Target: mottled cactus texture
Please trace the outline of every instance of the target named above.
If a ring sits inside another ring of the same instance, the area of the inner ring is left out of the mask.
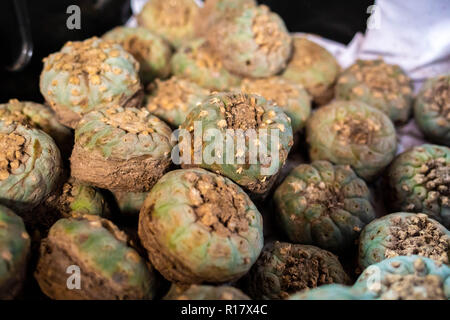
[[[19,101],[16,99],[11,99],[7,104],[0,104],[0,119],[7,122],[17,122],[42,130],[54,139],[57,145],[64,155],[70,155],[73,143],[73,135],[70,129],[64,126],[58,122],[55,113],[48,107],[44,105],[32,102],[23,101]]]
[[[182,148],[186,148],[190,154],[182,154],[182,167],[198,166],[226,176],[252,193],[261,195],[267,192],[275,180],[277,174],[285,162],[290,149],[293,143],[293,135],[289,117],[277,106],[258,95],[238,93],[219,93],[210,96],[200,105],[191,111],[181,128],[188,131],[191,135],[191,142],[187,143],[181,141]],[[203,138],[203,145],[196,145],[195,134],[200,134]],[[247,143],[238,143],[244,139],[247,134],[248,139]],[[213,135],[214,139],[206,139],[208,135]],[[197,127],[201,128],[201,132],[195,132]],[[266,147],[267,152],[259,152]],[[188,160],[192,164],[185,164]],[[227,145],[227,139],[231,142]]]
[[[324,48],[302,36],[293,36],[292,40],[293,44],[293,52],[287,66],[281,76],[292,81],[303,85],[311,96],[316,104],[321,105],[328,103],[334,96],[334,86],[340,70],[340,67],[333,55]]]
[[[53,139],[48,135],[42,131],[17,122],[13,122],[0,120],[0,203],[11,208],[21,214],[25,211],[30,211],[42,202],[52,193],[61,181],[62,169],[60,153]]]
[[[247,276],[246,280],[248,294],[254,299],[286,299],[292,294],[307,288],[312,288],[326,284],[334,283],[347,284],[350,280],[339,261],[335,255],[327,251],[314,246],[287,243],[275,241],[266,245],[261,255]]]
[[[342,72],[338,79],[336,86],[336,98],[347,100],[360,100],[378,109],[387,115],[394,122],[398,122],[403,123],[407,121],[410,115],[413,100],[412,85],[411,81],[402,69],[397,65],[388,64],[381,60],[358,60],[351,66]]]
[[[249,77],[265,77],[277,74],[284,68],[291,54],[292,48],[292,42],[284,23],[278,15],[270,11],[268,7],[263,5],[256,7],[251,7],[243,9],[239,14],[225,17],[216,23],[206,37],[222,59],[223,65],[230,71],[236,74]]]
[[[148,0],[137,18],[139,25],[148,29],[168,41],[172,46],[177,47],[181,46],[186,41],[195,37],[195,24],[197,20],[202,18],[199,15],[199,8],[194,0]]]
[[[30,237],[26,231],[22,219],[11,210],[1,205],[0,206],[0,300],[14,299],[20,291],[25,278],[26,268],[30,246]]]
[[[411,256],[399,256],[384,260],[365,269],[353,286],[353,290],[365,296],[365,299],[396,300],[435,300],[439,299],[446,300],[450,299],[450,268],[449,266],[425,257],[415,255]]]
[[[127,217],[138,217],[141,208],[147,196],[148,196],[148,192],[123,192],[117,191],[113,192],[114,198],[116,202],[121,214]]]
[[[359,263],[362,269],[388,258],[399,256],[418,255],[433,259],[441,263],[449,264],[450,246],[450,232],[443,226],[436,221],[424,214],[406,213],[401,212],[391,214],[375,220],[366,226],[361,234],[359,244]]]
[[[334,284],[322,286],[311,290],[305,290],[291,296],[290,299],[295,300],[411,300],[446,300],[450,299],[450,268],[449,266],[421,256],[414,255],[412,256],[399,256],[384,260],[378,263],[372,265],[365,269],[356,282],[352,287],[348,287]]]
[[[418,212],[422,212],[437,220],[447,228],[450,228],[450,149],[447,147],[427,144],[409,149],[397,156],[387,170],[386,179],[388,188],[387,194],[388,203],[394,211]]]
[[[173,56],[171,60],[171,66],[173,74],[177,76],[186,78],[196,83],[205,88],[214,90],[225,91],[239,84],[242,79],[238,76],[234,75],[225,68],[219,55],[212,49],[210,44],[204,38],[198,38],[187,43],[178,50]]]
[[[168,280],[178,283],[220,283],[235,280],[246,274],[259,255],[263,246],[262,217],[255,206],[241,188],[228,179],[201,169],[183,169],[169,172],[161,178],[151,190],[140,212],[138,232],[141,242],[148,252],[150,260],[157,270]]]
[[[90,111],[110,107],[117,105],[134,107],[141,103],[143,96],[143,92],[138,73],[139,64],[130,53],[126,52],[120,45],[108,40],[102,40],[95,37],[81,42],[67,42],[60,51],[51,55],[44,59],[44,66],[40,79],[40,90],[46,101],[55,112],[60,122],[74,129],[82,116]]]
[[[315,161],[311,164],[302,164],[295,168],[277,189],[274,195],[278,218],[282,228],[290,240],[295,243],[312,244],[334,252],[342,252],[352,247],[364,226],[375,218],[375,211],[371,203],[371,195],[369,189],[364,181],[358,177],[348,165],[334,165],[327,161]]]
[[[289,296],[289,300],[363,300],[365,296],[360,294],[356,292],[350,287],[344,285],[338,284],[329,284],[327,285],[323,285],[319,287],[311,289],[306,289],[294,294]]]
[[[68,219],[61,219],[52,226],[47,238],[41,242],[40,255],[35,276],[42,291],[51,298],[59,300],[74,299],[88,300],[99,299],[105,300],[124,299],[151,299],[155,292],[155,277],[151,268],[128,243],[128,237],[108,220],[91,215],[75,215]],[[79,266],[80,278],[80,289],[69,289],[67,283],[77,285],[76,280],[67,278],[75,275],[73,270],[67,271],[70,266]]]
[[[153,114],[165,121],[173,127],[177,127],[183,123],[186,119],[186,117],[191,110],[198,105],[209,95],[209,91],[186,79],[180,79],[176,77],[173,77],[164,81],[157,80],[150,86],[151,92],[146,99],[146,108]]]
[[[205,0],[203,6],[200,10],[200,17],[202,18],[197,20],[195,25],[196,29],[195,30],[197,35],[205,36],[210,30],[219,20],[233,16],[239,15],[245,8],[253,7],[257,6],[257,0]]]
[[[69,218],[74,211],[78,214],[88,214],[103,217],[107,217],[109,214],[109,208],[100,190],[94,187],[80,182],[74,179],[70,179],[54,194],[47,199],[45,204],[47,208],[52,209],[58,212],[59,217]]]
[[[302,85],[280,77],[269,77],[271,78],[255,79],[248,79],[243,80],[239,89],[243,92],[250,94],[256,94],[262,96],[268,100],[272,101],[284,111],[288,115],[291,120],[291,125],[294,133],[300,131],[304,127],[311,112],[311,100],[309,95]]]
[[[328,160],[336,164],[351,165],[357,174],[364,179],[370,181],[377,177],[394,158],[397,146],[395,129],[393,124],[387,116],[377,109],[358,101],[336,101],[317,110],[309,119],[307,123],[307,141],[310,147],[309,153],[312,160]]]
[[[102,188],[118,191],[143,192],[148,191],[167,169],[171,162],[170,155],[172,146],[171,135],[171,129],[162,121],[144,109],[128,108],[110,108],[92,112],[84,116],[80,122],[75,132],[75,144],[71,159],[71,173],[74,178],[89,184]]]
[[[437,143],[449,146],[450,148],[450,74],[432,78],[427,80],[416,98],[414,105],[414,114],[415,120],[421,130],[427,138]]]
[[[250,298],[240,290],[236,288],[229,286],[224,285],[222,286],[200,285],[192,285],[185,288],[174,285],[173,284],[169,292],[164,298],[166,300],[250,300]]]
[[[167,78],[170,73],[170,60],[172,53],[170,46],[167,42],[147,29],[142,27],[133,28],[120,26],[115,28],[104,35],[103,38],[117,42],[139,62],[140,67],[139,72],[141,79],[144,84],[151,82],[156,78]]]

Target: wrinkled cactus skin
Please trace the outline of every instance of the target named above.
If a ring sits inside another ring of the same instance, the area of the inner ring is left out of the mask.
[[[316,161],[311,164],[302,164],[295,168],[277,189],[274,196],[278,217],[282,228],[290,240],[295,243],[312,244],[334,252],[342,252],[352,247],[360,232],[364,226],[375,218],[375,211],[371,202],[371,194],[365,182],[357,176],[349,166],[339,165],[334,165],[327,161]]]
[[[282,74],[283,77],[296,83],[302,84],[313,98],[316,104],[321,105],[328,103],[334,97],[334,86],[341,67],[333,56],[333,55],[324,48],[302,36],[292,36],[293,48],[293,53],[285,69]]]
[[[99,39],[95,37],[81,42],[67,42],[60,51],[52,54],[44,59],[44,66],[40,79],[40,90],[46,101],[56,113],[59,121],[68,127],[75,128],[82,116],[87,112],[117,105],[136,106],[140,104],[143,97],[142,86],[138,76],[139,63],[118,44],[111,41]]]
[[[30,211],[42,202],[53,192],[60,182],[62,174],[62,167],[60,153],[53,139],[41,130],[28,127],[18,123],[9,123],[0,120],[0,135],[9,135],[14,134],[24,138],[23,151],[25,156],[17,169],[11,169],[7,178],[0,181],[0,203],[16,211],[20,214],[24,211]]]
[[[34,127],[34,128],[42,130],[54,139],[57,145],[63,154],[70,154],[73,142],[73,135],[70,129],[59,123],[53,111],[48,107],[44,105],[32,102],[24,101],[19,101],[15,99],[11,99],[8,103],[0,104],[0,119],[7,121],[14,121]]]
[[[25,277],[26,266],[30,249],[30,237],[26,231],[22,219],[11,210],[5,207],[0,205],[0,286],[0,300],[14,299],[20,291]]]
[[[142,27],[135,27],[137,28],[119,26],[115,28],[103,35],[103,39],[111,40],[116,42],[122,46],[127,51],[132,54],[135,59],[139,62],[140,68],[139,72],[141,79],[144,84],[149,83],[157,78],[163,79],[168,77],[170,73],[170,59],[172,54],[170,45],[164,40],[150,31]]]
[[[328,284],[330,285],[325,285],[312,289],[307,289],[294,294],[289,297],[289,300],[363,300],[364,296],[353,291],[351,287],[346,286],[338,284]]]
[[[413,100],[412,83],[403,70],[397,65],[390,65],[380,59],[378,60],[358,60],[351,66],[342,72],[339,77],[336,86],[336,98],[344,100],[358,100],[378,109],[387,115],[394,123],[402,123],[407,122],[411,113],[411,109]]]
[[[411,212],[421,212],[426,214],[443,224],[446,228],[450,228],[450,149],[447,147],[429,144],[425,144],[407,150],[396,157],[387,170],[386,179],[388,188],[387,193],[388,204],[391,206],[392,210]]]
[[[262,217],[255,206],[241,188],[228,179],[202,169],[182,169],[169,172],[161,178],[151,190],[140,212],[138,233],[142,244],[148,251],[150,260],[157,270],[168,280],[178,283],[221,283],[238,279],[248,271],[259,255],[263,246]],[[230,212],[229,216],[222,217],[222,215]]]
[[[333,254],[327,251],[314,246],[287,243],[275,241],[266,245],[261,255],[246,277],[247,286],[247,290],[251,298],[256,299],[287,299],[290,295],[307,288],[311,288],[331,283],[348,284],[350,279],[344,270],[337,257]]]
[[[353,169],[359,176],[367,181],[375,179],[394,158],[397,147],[396,132],[393,124],[385,114],[378,110],[358,101],[334,101],[328,105],[320,108],[309,118],[306,129],[309,148],[309,155],[312,160],[327,160],[336,164],[351,165]]]
[[[285,66],[291,54],[292,48],[292,43],[291,38],[282,19],[275,13],[271,12],[266,6],[244,8],[238,15],[232,15],[221,20],[214,25],[206,37],[213,47],[219,54],[225,67],[231,72],[242,76],[258,78],[271,76],[280,72]]]
[[[195,37],[195,24],[198,19],[202,19],[199,16],[199,7],[194,0],[173,0],[169,1],[165,0],[148,0],[139,15],[137,16],[138,24],[143,27],[148,29],[168,41],[172,46],[176,48],[180,46],[186,41]]]
[[[439,263],[431,259],[415,255],[410,256],[399,256],[384,260],[376,264],[370,266],[362,273],[353,286],[353,290],[364,295],[366,299],[377,299],[386,300],[398,299],[397,295],[393,289],[386,286],[386,280],[395,277],[399,278],[407,276],[416,276],[423,279],[429,276],[440,279],[441,284],[442,296],[438,297],[441,299],[450,299],[450,266]],[[436,297],[426,297],[427,289],[419,285],[407,291],[407,296],[401,299],[436,299]],[[413,294],[421,294],[421,297],[416,296]]]
[[[311,113],[311,99],[309,95],[302,85],[301,85],[280,77],[269,77],[271,78],[255,79],[244,79],[238,89],[249,94],[256,94],[262,96],[268,100],[272,101],[284,111],[288,115],[291,120],[292,129],[294,133],[302,130],[305,125],[307,120]]]
[[[170,154],[172,147],[171,135],[172,131],[168,125],[144,109],[126,108],[119,108],[111,111],[108,109],[91,112],[83,117],[75,132],[75,145],[71,158],[71,172],[73,177],[83,182],[102,188],[120,191],[141,192],[148,191],[156,181],[170,165]],[[119,126],[105,122],[116,118],[122,121]],[[129,120],[128,116],[137,116],[135,120]]]
[[[391,249],[389,243],[393,236],[390,229],[396,219],[400,219],[404,221],[412,217],[417,217],[417,214],[411,213],[399,212],[397,213],[393,213],[377,219],[368,224],[362,231],[359,241],[359,264],[362,269],[364,269],[371,265],[379,262],[388,258],[386,255],[388,250]],[[448,263],[450,251],[450,232],[443,226],[434,220],[430,219],[429,220],[442,234],[446,235],[448,249],[446,262]],[[428,251],[432,251],[433,244],[427,243],[416,244],[423,248],[429,247]],[[424,230],[419,232],[421,233],[428,232]],[[405,238],[407,237],[405,232]],[[441,243],[440,245],[445,245]]]
[[[224,285],[222,286],[200,285],[192,285],[187,288],[181,288],[173,284],[169,292],[164,298],[164,300],[249,300],[251,299],[240,290],[236,288],[229,286]]]
[[[227,17],[240,14],[245,8],[257,6],[257,0],[205,0],[203,6],[200,10],[200,14],[201,18],[196,21],[195,28],[196,34],[202,36],[206,35],[217,21]]]
[[[276,175],[285,162],[290,149],[293,143],[293,135],[289,117],[277,106],[266,101],[263,97],[251,94],[233,93],[218,93],[210,96],[190,112],[186,120],[179,128],[191,131],[191,139],[194,143],[193,131],[196,123],[200,122],[202,127],[202,136],[209,130],[219,130],[225,141],[226,129],[253,129],[251,128],[235,128],[227,123],[227,119],[233,118],[232,112],[239,105],[246,105],[246,110],[258,110],[262,112],[260,122],[254,125],[257,139],[262,143],[266,143],[268,155],[278,149],[278,158],[272,160],[271,174],[263,175],[264,164],[260,162],[259,151],[256,163],[242,164],[238,163],[237,159],[239,155],[237,150],[229,150],[224,142],[222,158],[218,161],[214,161],[210,164],[202,157],[202,164],[196,164],[194,152],[207,153],[204,151],[214,147],[214,138],[209,141],[203,140],[203,145],[199,148],[190,147],[191,165],[182,164],[182,167],[198,166],[225,176],[229,178],[252,193],[261,195],[266,193],[273,183]],[[271,134],[276,135],[278,131],[278,145],[272,145]],[[249,154],[249,148],[246,144],[245,150],[241,150],[243,154]],[[232,138],[236,149],[237,134]],[[235,160],[227,165],[226,159],[231,158]],[[257,116],[253,115],[251,119],[245,119],[253,121]],[[228,150],[232,156],[227,155]],[[263,133],[267,133],[265,139]]]
[[[61,219],[54,224],[50,230],[47,238],[42,241],[40,251],[40,256],[35,276],[43,292],[52,299],[62,300],[73,299],[79,300],[98,299],[106,300],[117,299],[151,299],[155,292],[155,277],[152,270],[133,248],[127,244],[127,236],[108,220],[90,215],[74,216],[68,219]],[[65,270],[72,265],[80,267],[81,283],[81,290],[69,290],[66,283],[70,275]]]
[[[415,120],[421,130],[427,138],[439,144],[442,144],[450,147],[450,74],[428,79],[415,99],[414,108],[414,114]]]
[[[202,38],[198,38],[187,43],[180,48],[173,56],[171,60],[171,67],[174,75],[188,79],[207,89],[224,91],[239,84],[241,80],[238,76],[234,75],[225,69],[218,55],[212,49],[206,40]]]
[[[185,120],[190,111],[198,105],[209,95],[209,91],[199,86],[195,83],[185,79],[181,79],[177,77],[173,77],[164,81],[156,80],[152,86],[152,89],[150,94],[146,96],[146,107],[150,112],[168,123],[171,127],[176,128],[182,124]]]

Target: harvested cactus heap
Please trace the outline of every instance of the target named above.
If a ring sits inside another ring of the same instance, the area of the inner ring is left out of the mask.
[[[427,80],[415,98],[410,79],[400,67],[380,60],[359,60],[343,71],[332,54],[305,35],[291,36],[280,16],[252,0],[207,0],[201,9],[194,0],[148,0],[138,17],[138,28],[119,26],[99,37],[68,43],[45,59],[39,83],[44,103],[13,100],[0,104],[0,299],[164,299],[168,300],[329,299],[449,299],[450,261],[450,76],[443,74]],[[427,139],[425,144],[404,150],[397,135],[399,126],[414,120]]]

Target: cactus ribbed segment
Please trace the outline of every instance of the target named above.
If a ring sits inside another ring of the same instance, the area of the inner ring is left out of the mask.
[[[313,246],[294,244],[277,241],[266,245],[261,255],[248,274],[247,282],[248,292],[253,299],[286,299],[292,294],[307,288],[312,288],[326,284],[335,283],[346,284],[349,282],[349,278],[336,256],[329,252]]]
[[[170,42],[172,46],[177,47],[181,46],[185,42],[195,37],[195,25],[197,20],[202,18],[199,15],[199,7],[194,0],[148,0],[137,18],[139,25],[146,28]]]
[[[95,37],[81,42],[67,42],[60,51],[52,54],[44,59],[44,66],[40,79],[40,90],[46,101],[55,112],[60,122],[74,129],[82,116],[91,111],[111,107],[116,105],[133,107],[138,105],[142,102],[143,94],[142,86],[138,76],[139,64],[130,53],[126,52],[120,45],[112,41],[99,39]]]
[[[424,213],[442,223],[446,228],[450,228],[450,149],[447,147],[429,144],[425,144],[407,150],[396,157],[387,170],[386,179],[388,188],[387,192],[389,204],[393,210]]]
[[[443,226],[436,221],[423,214],[407,213],[401,212],[387,215],[381,218],[376,219],[366,226],[362,232],[359,241],[359,264],[362,269],[388,258],[399,256],[418,255],[433,259],[441,263],[449,264],[450,254],[450,232]]]
[[[362,101],[378,109],[387,115],[394,122],[404,123],[408,121],[411,111],[413,98],[412,83],[403,70],[397,65],[388,64],[381,60],[358,60],[351,66],[342,72],[336,84],[336,98],[346,100],[357,100]]]
[[[26,268],[30,246],[30,237],[26,231],[22,219],[11,210],[1,205],[0,206],[0,300],[14,299],[20,291],[25,278]]]
[[[228,179],[202,169],[183,169],[169,172],[161,178],[151,190],[141,210],[139,218],[139,236],[143,246],[147,249],[151,262],[164,277],[173,282],[180,283],[222,283],[238,279],[248,271],[259,255],[263,246],[262,217],[255,206],[241,188]]]
[[[450,147],[450,74],[428,79],[416,98],[414,106],[414,114],[415,120],[419,127],[426,137],[433,141]]]
[[[239,84],[241,80],[238,76],[234,75],[225,69],[219,56],[211,47],[211,45],[204,39],[200,38],[191,41],[182,46],[173,56],[171,61],[172,71],[176,76],[182,77],[190,80],[205,88],[222,91],[230,90],[228,89]]]
[[[328,103],[334,96],[334,86],[340,70],[340,67],[333,55],[324,48],[302,36],[293,36],[293,53],[286,68],[282,73],[282,77],[304,86],[313,99],[316,104],[321,105]]]
[[[343,252],[352,247],[364,226],[375,218],[375,214],[369,189],[364,181],[358,177],[349,166],[339,165],[333,165],[327,161],[316,161],[311,164],[302,164],[295,168],[278,188],[273,196],[277,209],[278,219],[284,231],[293,243],[312,244],[334,252]]]
[[[171,131],[168,125],[144,109],[128,108],[111,108],[92,112],[83,117],[75,132],[75,145],[71,158],[71,172],[73,177],[83,182],[102,188],[118,191],[143,192],[149,190],[168,168],[171,162],[170,153],[172,148]]]
[[[291,38],[282,19],[275,13],[271,12],[268,7],[261,5],[257,7],[251,7],[243,9],[239,14],[225,17],[216,23],[208,34],[207,39],[222,59],[222,62],[229,71],[242,76],[259,78],[271,76],[280,72],[286,65],[292,50],[292,43]]]
[[[168,77],[170,73],[170,59],[172,54],[170,46],[167,42],[147,29],[140,27],[134,28],[121,26],[115,28],[104,35],[103,39],[111,40],[117,42],[139,62],[140,68],[139,73],[142,81],[145,85],[157,78],[163,79]]]
[[[35,276],[42,291],[52,299],[63,300],[69,299],[86,300],[100,299],[104,300],[121,299],[152,299],[155,293],[155,277],[151,268],[139,255],[136,250],[129,246],[127,236],[108,220],[91,215],[74,215],[69,219],[61,219],[53,225],[49,232],[48,237],[41,242],[40,255]],[[80,289],[70,289],[67,284],[77,284],[75,271],[78,267],[80,279]],[[71,266],[75,268],[67,269]],[[72,281],[69,277],[73,277]]]
[[[60,152],[52,138],[42,131],[16,122],[0,121],[0,203],[9,207],[21,214],[22,212],[31,210],[37,206],[42,202],[53,192],[60,182],[62,171]]]
[[[312,160],[328,160],[336,164],[350,165],[357,174],[364,179],[370,181],[377,177],[394,158],[397,146],[396,133],[393,123],[384,113],[359,101],[334,101],[328,105],[320,108],[309,118],[306,130],[310,156]]]

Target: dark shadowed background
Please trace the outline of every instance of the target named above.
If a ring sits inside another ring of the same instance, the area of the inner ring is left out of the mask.
[[[21,49],[21,38],[14,4],[14,0],[0,0],[0,39],[2,46],[0,52],[0,104],[12,98],[41,102],[43,99],[39,92],[39,77],[42,67],[42,58],[53,52],[58,51],[67,40],[81,40],[95,35],[100,36],[105,32],[115,26],[124,24],[131,15],[129,0],[23,0],[28,13],[34,52],[31,60],[27,67],[18,72],[10,72],[5,68],[14,62]],[[268,5],[273,11],[278,13],[284,20],[289,31],[314,33],[327,38],[343,43],[348,43],[356,32],[365,30],[366,22],[369,16],[366,9],[374,2],[366,0],[348,0],[344,1],[328,0],[260,0],[259,3]],[[77,4],[81,9],[81,30],[70,30],[66,28],[66,21],[69,16],[66,12],[68,6]]]

